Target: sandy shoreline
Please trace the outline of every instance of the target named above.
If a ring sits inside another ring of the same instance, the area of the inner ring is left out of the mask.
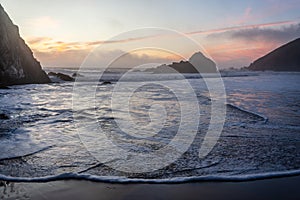
[[[206,182],[175,184],[119,184],[103,183],[87,181],[76,181],[74,180],[58,181],[43,183],[11,183],[6,187],[0,187],[0,199],[32,199],[36,200],[43,199],[49,200],[56,199],[74,199],[72,200],[81,199],[211,199],[215,200],[220,199],[300,199],[300,192],[299,188],[300,182],[300,176],[295,176],[291,177],[279,178],[241,182]]]

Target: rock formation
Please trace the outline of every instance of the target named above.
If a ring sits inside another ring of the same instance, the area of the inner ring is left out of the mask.
[[[34,58],[31,50],[26,44],[24,40],[20,37],[18,27],[12,23],[9,17],[0,4],[0,61],[0,85],[4,86],[7,85],[21,84],[42,83],[49,83],[50,80],[46,73],[42,69],[40,63]]]
[[[196,52],[198,53],[193,54],[189,60],[189,64],[190,63],[196,68],[198,72],[205,73],[216,73],[217,71],[216,64],[210,59],[204,56],[201,52]]]
[[[193,54],[189,60],[190,61],[186,61],[174,62],[171,64],[167,65],[165,64],[153,69],[149,69],[146,71],[150,71],[156,73],[172,73],[176,72],[173,70],[175,70],[180,73],[216,73],[217,71],[216,65],[213,61],[206,57],[200,52],[196,52],[198,53]]]
[[[300,38],[297,39],[286,44],[276,49],[264,56],[260,58],[255,61],[248,67],[245,69],[256,71],[262,71],[266,70],[277,71],[300,71]]]
[[[48,75],[50,77],[54,77],[58,78],[63,81],[72,81],[76,80],[72,77],[68,75],[61,73],[49,72]]]

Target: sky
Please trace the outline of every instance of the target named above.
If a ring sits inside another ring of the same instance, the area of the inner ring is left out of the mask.
[[[230,0],[137,0],[109,0],[105,1],[93,0],[0,0],[0,2],[14,23],[19,26],[20,34],[33,51],[34,55],[41,63],[43,67],[79,67],[91,52],[98,48],[98,57],[97,64],[103,65],[121,54],[128,54],[127,59],[123,59],[119,66],[128,67],[134,65],[146,63],[168,63],[188,58],[196,51],[201,51],[216,62],[219,68],[239,68],[248,65],[256,59],[287,42],[300,37],[300,0],[254,0],[250,1]],[[190,38],[199,44],[199,49],[192,48],[177,37],[171,37],[167,34],[168,30],[179,32],[184,37]],[[134,31],[138,29],[143,29],[148,27],[154,27],[167,30],[164,34],[148,31]],[[168,43],[167,49],[148,49],[153,41],[161,44]],[[180,49],[180,54],[173,53],[174,49]],[[140,50],[132,50],[138,46]]]

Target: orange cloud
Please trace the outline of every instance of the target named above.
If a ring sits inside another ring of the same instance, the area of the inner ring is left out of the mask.
[[[97,56],[94,57],[92,56],[88,58],[88,67],[106,67],[105,65],[115,60],[116,57],[119,57],[116,62],[112,64],[113,67],[122,68],[128,68],[150,63],[157,63],[161,64],[166,63],[170,63],[175,60],[181,60],[179,57],[168,52],[164,52],[157,50],[137,50],[133,52],[127,53],[120,50],[116,50],[112,51],[96,51]],[[89,54],[91,50],[83,49],[65,49],[61,51],[52,48],[49,52],[35,50],[34,54],[41,62],[43,67],[61,67],[78,68],[83,63],[85,59]],[[122,55],[120,58],[118,55]]]
[[[96,46],[103,44],[112,44],[125,43],[129,42],[142,40],[156,37],[160,37],[157,35],[150,35],[152,36],[137,37],[118,40],[101,40],[89,42],[71,42],[55,41],[54,39],[47,37],[39,37],[26,39],[29,45],[33,50],[41,52],[57,51],[72,50],[90,50]]]

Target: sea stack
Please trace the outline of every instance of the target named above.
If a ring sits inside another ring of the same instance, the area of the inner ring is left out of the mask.
[[[189,62],[191,64],[196,68],[198,72],[203,73],[216,73],[217,71],[216,65],[215,62],[205,56],[200,52],[196,52],[190,57]]]
[[[22,84],[32,84],[47,83],[51,82],[49,78],[46,73],[42,69],[40,63],[35,59],[31,50],[26,44],[24,40],[20,36],[18,26],[14,25],[2,6],[0,5],[0,50],[1,54],[0,61],[0,85],[5,86],[9,85]]]
[[[157,67],[153,69],[146,70],[152,72],[157,73],[174,73],[175,71],[181,73],[214,73],[218,72],[216,65],[212,60],[206,57],[200,52],[196,52],[190,57],[189,61],[172,62],[174,63],[168,65],[164,64]]]

